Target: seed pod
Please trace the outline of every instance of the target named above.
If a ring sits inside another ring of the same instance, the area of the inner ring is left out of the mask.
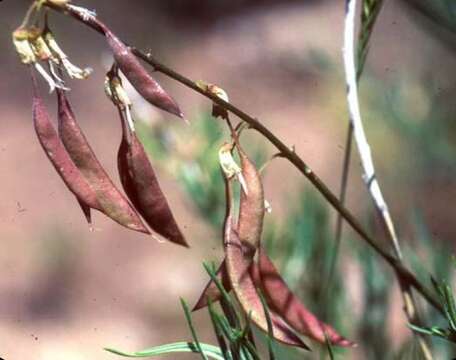
[[[42,100],[38,93],[36,78],[32,69],[33,97],[33,101],[32,108],[34,125],[37,136],[42,147],[50,161],[68,188],[76,197],[80,203],[84,210],[88,207],[100,210],[101,208],[95,193],[76,166],[66,150],[51,122],[50,117]]]
[[[76,165],[95,192],[103,213],[120,224],[130,229],[148,234],[149,232],[142,222],[139,216],[126,199],[115,186],[93,152],[81,129],[75,119],[74,115],[64,91],[57,89],[58,107],[58,128],[60,137],[67,151]]]
[[[90,207],[77,198],[78,203],[86,219],[88,224],[89,224],[90,228],[92,228],[92,224],[91,209]]]
[[[236,147],[237,147],[241,162],[242,174],[246,184],[247,191],[241,192],[240,199],[240,206],[238,224],[238,234],[244,248],[245,256],[251,260],[260,244],[263,226],[263,222],[265,213],[264,200],[264,192],[261,177],[255,166],[250,160],[247,155],[243,150],[238,141]]]
[[[219,301],[221,299],[222,295],[215,282],[211,279],[207,284],[193,308],[192,311],[196,311],[207,306],[208,306],[209,300],[210,299],[212,303]],[[219,281],[227,292],[231,291],[231,285],[227,273],[225,259],[224,259],[218,269],[217,268],[216,276]]]
[[[151,76],[144,68],[136,57],[124,43],[114,35],[111,31],[107,30],[105,34],[109,45],[113,51],[114,57],[120,69],[132,85],[145,100],[161,109],[171,113],[183,119],[183,114],[176,103]]]
[[[234,228],[231,212],[232,194],[229,180],[225,178],[227,191],[227,213],[224,226],[224,245],[226,257],[226,267],[228,275],[233,291],[243,310],[262,331],[268,332],[268,324],[262,303],[249,272],[250,260],[245,258],[242,245],[238,235]],[[273,336],[276,340],[285,344],[310,349],[291,330],[284,325],[279,317],[274,312],[270,312],[270,316],[272,323]]]
[[[238,141],[236,141],[236,145],[241,161],[241,167],[238,171],[240,174],[245,187],[245,191],[241,191],[240,206],[237,232],[243,247],[243,254],[247,261],[252,260],[260,243],[261,236],[265,211],[264,204],[264,192],[261,177],[254,165],[243,150]],[[219,301],[222,296],[214,281],[210,280],[203,291],[193,309],[195,311],[208,305],[209,298],[213,302]],[[226,162],[221,164],[225,173],[229,176],[233,176],[237,173],[234,160],[226,161],[225,156],[219,158]],[[225,259],[218,270],[217,275],[222,282],[227,285],[226,290],[230,291],[229,283],[225,267]],[[224,151],[227,152],[226,148],[229,144],[223,145],[220,152]],[[234,163],[234,165],[229,164]]]
[[[178,244],[188,247],[184,237],[181,232],[176,222],[166,199],[161,189],[152,166],[141,143],[137,137],[135,132],[130,129],[123,112],[119,110],[121,115],[123,134],[121,143],[118,154],[118,167],[123,188],[136,209],[142,216],[147,223],[153,230],[167,239]]]
[[[258,276],[255,270],[251,272],[256,280],[258,286],[260,282],[269,306],[279,314],[286,322],[290,326],[297,332],[314,340],[320,343],[326,343],[326,336],[333,346],[350,347],[356,344],[346,339],[336,332],[334,328],[322,322],[303,305],[293,292],[289,289],[272,262],[266,254],[264,249],[260,248],[259,254],[258,271]]]

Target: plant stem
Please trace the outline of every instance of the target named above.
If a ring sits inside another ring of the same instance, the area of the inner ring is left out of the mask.
[[[37,5],[36,2],[33,2],[29,7],[19,28],[22,29],[27,27],[31,17],[36,9]]]
[[[403,256],[393,221],[376,176],[374,165],[369,144],[365,132],[361,116],[358,94],[358,77],[355,59],[356,54],[354,49],[355,39],[355,30],[356,0],[346,0],[346,8],[344,32],[344,46],[343,51],[344,67],[347,86],[347,98],[350,120],[353,127],[353,133],[364,173],[363,179],[382,221],[385,231],[394,251],[398,263],[402,265]],[[417,307],[410,286],[399,276],[398,281],[402,294],[404,305],[404,311],[410,323],[420,325],[420,320]],[[433,358],[425,338],[423,334],[419,334],[412,331],[417,336],[424,358],[428,360],[432,360]]]
[[[392,267],[398,277],[414,288],[434,307],[443,315],[443,309],[440,303],[435,299],[433,295],[416,277],[412,272],[405,267],[386,251],[382,249],[370,235],[365,231],[363,227],[351,213],[338,199],[326,185],[299,156],[264,125],[257,119],[249,115],[234,105],[223,100],[210,92],[200,88],[195,82],[177,72],[156,60],[150,53],[145,53],[134,47],[130,47],[131,51],[139,58],[154,68],[154,70],[162,73],[199,93],[238,117],[259,133],[278,149],[280,153],[298,169],[317,189],[324,197],[370,247]],[[69,15],[89,27],[103,35],[105,34],[106,26],[95,17],[86,18],[80,12],[68,6],[63,8],[47,2],[45,5],[50,8],[65,15]]]
[[[349,124],[346,137],[346,141],[344,153],[343,166],[341,182],[340,188],[339,199],[340,203],[345,206],[345,202],[347,189],[352,149],[353,131],[353,127],[350,122]],[[328,296],[329,296],[333,282],[333,278],[334,272],[336,268],[341,244],[342,234],[343,219],[340,213],[338,212],[336,222],[335,241],[334,245],[333,252],[328,273],[328,277],[326,283],[326,288],[323,294],[324,302]]]

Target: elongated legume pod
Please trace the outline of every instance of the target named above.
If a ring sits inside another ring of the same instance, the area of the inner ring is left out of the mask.
[[[238,142],[236,146],[240,157],[242,173],[247,188],[247,192],[241,190],[240,201],[239,218],[237,228],[238,234],[244,248],[245,254],[251,260],[260,244],[263,226],[263,222],[265,213],[264,202],[264,192],[261,178],[255,166],[248,157]]]
[[[237,232],[243,246],[243,253],[247,260],[252,260],[260,243],[265,212],[264,205],[264,192],[261,177],[255,166],[248,157],[242,148],[238,140],[236,138],[236,147],[238,151],[241,162],[241,168],[242,174],[246,187],[246,191],[241,190],[239,216],[237,228]],[[210,280],[204,289],[193,309],[195,311],[208,305],[209,299],[213,302],[219,301],[222,296],[214,281]],[[224,260],[218,270],[217,275],[227,291],[231,290],[227,276]]]
[[[101,209],[95,193],[76,166],[66,150],[55,129],[52,123],[48,112],[41,98],[38,93],[38,89],[35,76],[32,69],[33,98],[32,109],[34,126],[39,141],[48,158],[68,188],[76,197],[83,207],[83,209],[88,207],[100,210]],[[86,218],[87,214],[84,210]]]
[[[161,109],[171,113],[183,119],[183,114],[179,107],[173,98],[166,93],[157,81],[152,78],[152,77],[141,64],[137,58],[123,42],[119,39],[110,31],[106,29],[105,34],[108,43],[114,55],[115,60],[120,69],[132,85],[145,100]]]
[[[153,230],[167,239],[173,242],[184,246],[188,246],[176,222],[166,199],[161,189],[152,166],[139,139],[134,131],[130,131],[129,127],[122,111],[118,110],[121,115],[123,134],[121,144],[118,153],[118,166],[120,177],[124,190],[135,207],[147,223]]]
[[[326,343],[325,333],[332,345],[344,347],[354,346],[356,344],[339,335],[334,328],[329,325],[322,322],[304,306],[294,293],[290,290],[270,259],[266,254],[264,249],[260,248],[259,254],[258,271],[258,275],[253,271],[253,277],[257,278],[256,282],[260,282],[269,306],[279,314],[286,322],[290,326],[299,333],[321,343]]]
[[[77,167],[95,192],[103,213],[120,224],[130,229],[148,234],[149,232],[142,222],[138,214],[115,186],[93,152],[81,129],[75,119],[74,115],[67,98],[63,90],[57,88],[58,108],[58,128],[60,137],[67,151]]]
[[[242,244],[233,225],[231,211],[231,194],[229,181],[226,179],[227,187],[227,213],[224,228],[224,243],[226,258],[226,266],[232,289],[244,312],[249,315],[253,323],[257,325],[263,332],[268,332],[268,324],[262,303],[249,272],[251,261],[244,256]],[[274,312],[270,312],[270,316],[272,323],[273,337],[278,341],[289,345],[296,346],[308,349],[307,345],[300,340],[282,321]]]

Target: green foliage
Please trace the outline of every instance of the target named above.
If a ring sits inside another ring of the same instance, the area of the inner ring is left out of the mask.
[[[369,49],[369,43],[371,36],[373,32],[374,26],[383,4],[383,0],[365,0],[362,2],[361,21],[361,27],[359,35],[359,40],[357,50],[357,75],[359,79],[363,70]]]
[[[200,343],[198,345],[194,343],[190,342],[175,342],[177,343],[172,343],[154,347],[136,352],[131,353],[118,350],[110,348],[105,348],[105,350],[114,354],[126,357],[132,357],[136,358],[145,357],[151,357],[168,354],[175,353],[183,353],[188,352],[204,354],[205,357],[210,358],[217,360],[226,360],[221,351],[218,347],[212,345]]]

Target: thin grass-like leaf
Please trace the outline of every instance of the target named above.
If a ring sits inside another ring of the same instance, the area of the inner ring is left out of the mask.
[[[328,354],[330,358],[330,360],[335,360],[335,357],[331,342],[328,336],[325,331],[325,333],[326,347],[328,351]]]
[[[267,344],[268,342],[269,359],[271,360],[275,360],[275,358],[273,346],[273,328],[271,318],[269,312],[268,305],[267,307],[266,301],[262,293],[260,291],[259,293],[260,299],[263,306],[264,311],[266,318],[268,327]]]
[[[187,322],[197,350],[198,350],[204,360],[208,360],[207,357],[203,351],[199,342],[198,337],[192,322],[191,313],[185,300],[181,298],[180,300],[184,311]]]
[[[229,284],[229,279],[221,282],[217,275],[218,273],[215,272],[215,268],[211,267],[206,264],[202,264],[208,273],[211,278],[210,284],[215,285],[215,287],[219,296],[217,296],[217,300],[221,299],[221,305],[232,327],[237,328],[240,326],[240,320],[237,315],[236,310],[231,298],[225,288],[227,281],[230,289],[231,287]],[[200,303],[200,301],[197,302]]]
[[[151,357],[173,353],[186,353],[184,352],[200,353],[201,350],[205,356],[212,359],[219,360],[226,360],[223,355],[222,351],[217,347],[209,344],[201,343],[197,344],[193,342],[175,342],[177,343],[172,343],[158,346],[140,351],[131,353],[118,350],[110,348],[103,349],[114,354],[126,357],[138,358],[147,357]]]
[[[208,310],[215,335],[219,346],[223,354],[226,359],[231,360],[232,358],[228,350],[228,346],[227,346],[223,332],[224,332],[223,327],[217,316],[218,315],[215,311],[212,304],[211,301],[208,305]]]

